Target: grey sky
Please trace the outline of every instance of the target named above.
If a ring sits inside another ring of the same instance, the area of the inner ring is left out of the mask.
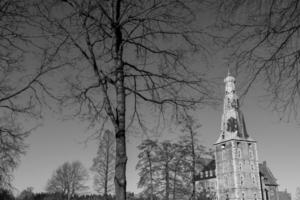
[[[19,191],[32,186],[35,192],[44,192],[47,181],[56,168],[65,162],[77,160],[81,161],[88,170],[91,166],[93,157],[97,154],[97,141],[90,141],[85,146],[84,141],[90,135],[92,131],[87,131],[87,124],[75,119],[66,121],[59,120],[63,116],[57,116],[48,111],[47,112],[43,123],[44,125],[33,131],[27,140],[29,147],[26,155],[22,157],[20,165],[14,173],[15,178],[13,184]],[[265,160],[277,179],[281,190],[286,188],[294,195],[296,186],[300,186],[300,175],[297,170],[300,169],[300,162],[299,158],[300,148],[299,142],[300,138],[299,131],[300,127],[297,123],[293,122],[288,123],[280,122],[277,114],[267,109],[268,101],[260,97],[265,95],[263,89],[264,85],[260,83],[256,83],[252,88],[243,103],[241,107],[245,117],[246,125],[249,135],[258,141],[258,155],[261,162]],[[199,138],[202,144],[211,147],[219,136],[222,110],[222,102],[215,108],[208,107],[195,111],[197,118],[202,125]],[[136,146],[139,145],[144,135],[128,137],[127,150],[128,159],[127,168],[127,187],[128,191],[138,192],[137,186],[138,178],[137,172],[135,168],[138,152]],[[227,74],[227,66],[224,66],[224,52],[220,52],[221,55],[213,56],[211,65],[216,67],[211,69],[208,77],[216,83],[218,96],[221,100],[224,95],[224,85],[223,80]],[[157,139],[161,140],[175,138],[180,134],[178,130],[174,130],[166,129]],[[195,58],[189,61],[197,71],[205,70],[203,63],[199,62],[200,56]],[[208,23],[210,20],[209,15],[200,20],[198,24]],[[248,76],[245,74],[240,74],[237,78],[237,86],[241,84],[243,76]],[[92,192],[92,173],[90,177],[89,185]],[[145,115],[145,120],[152,116]]]
[[[96,155],[97,147],[95,141],[90,141],[86,146],[83,142],[89,134],[86,129],[87,125],[77,120],[61,121],[49,112],[45,118],[44,125],[33,132],[26,142],[31,146],[26,155],[22,157],[21,164],[14,174],[15,176],[14,185],[20,191],[30,186],[34,187],[34,192],[40,192],[44,191],[47,181],[51,176],[53,171],[65,161],[79,160],[84,164],[86,168],[90,168],[92,162],[92,158]],[[296,173],[300,167],[300,162],[299,157],[300,147],[298,144],[300,138],[299,131],[300,126],[293,122],[288,123],[280,122],[277,114],[272,112],[266,107],[268,102],[260,97],[265,94],[260,84],[256,84],[247,96],[241,107],[245,117],[248,132],[252,137],[258,141],[258,153],[260,162],[265,160],[277,179],[281,190],[287,189],[294,195],[296,186],[299,186],[300,174]],[[199,121],[203,126],[200,130],[200,141],[207,146],[211,146],[219,138],[222,109],[222,103],[216,108],[206,108],[197,111],[197,117]],[[141,142],[142,136],[129,136],[127,148],[129,158],[127,168],[128,191],[138,192],[137,186],[138,176],[135,167],[137,160],[137,150],[136,146]],[[223,98],[224,92],[224,84],[222,79],[226,76],[226,71],[225,67],[216,67],[215,72],[219,71],[217,80],[220,98]],[[175,138],[180,134],[178,130],[174,130],[170,134],[169,130],[165,130],[163,134],[156,139],[162,140],[164,139]],[[92,187],[92,175],[88,184]],[[237,85],[242,81],[237,76]]]

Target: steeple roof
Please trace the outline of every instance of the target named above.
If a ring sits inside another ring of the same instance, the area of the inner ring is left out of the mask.
[[[228,74],[226,78],[224,79],[225,85],[225,93],[223,111],[221,126],[221,134],[219,138],[216,143],[218,143],[229,140],[234,139],[241,140],[245,140],[254,141],[250,137],[247,132],[246,126],[243,114],[241,110],[240,111],[238,95],[236,94],[235,83],[236,82],[234,77],[230,74],[229,70],[228,69]]]

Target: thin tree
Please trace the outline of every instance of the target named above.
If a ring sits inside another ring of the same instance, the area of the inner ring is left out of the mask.
[[[156,175],[155,177],[155,173],[159,168],[157,163],[157,159],[156,148],[158,148],[158,144],[157,141],[156,141],[148,139],[143,141],[142,142],[137,148],[141,151],[138,155],[138,162],[135,169],[139,170],[139,179],[138,186],[139,188],[144,187],[145,187],[144,192],[147,196],[150,196],[150,200],[154,200],[154,196],[156,195],[155,181]]]
[[[93,164],[91,168],[91,169],[95,174],[94,181],[94,185],[96,189],[97,192],[102,193],[107,200],[107,195],[111,192],[113,184],[114,171],[115,157],[115,141],[114,136],[112,132],[108,130],[106,130],[100,139],[97,155],[93,160]]]
[[[190,174],[188,174],[190,167],[187,167],[186,163],[185,161],[187,156],[189,156],[185,150],[184,144],[183,144],[179,142],[177,143],[173,143],[172,145],[174,155],[174,159],[172,159],[170,166],[170,170],[171,174],[170,178],[172,181],[172,198],[173,200],[180,199],[185,199],[189,197],[190,195],[190,183],[189,185]]]
[[[196,131],[202,126],[190,115],[185,112],[181,116],[180,124],[182,125],[182,132],[184,132],[188,134],[188,135],[181,137],[181,141],[183,154],[185,154],[186,159],[188,163],[191,163],[188,168],[190,168],[188,170],[191,175],[192,191],[189,199],[194,200],[196,199],[196,174],[196,166],[197,158],[196,151],[196,146],[200,146],[197,143],[198,141],[196,137],[197,133]],[[204,152],[197,152],[202,154]]]
[[[87,171],[82,164],[78,161],[75,161],[71,163],[67,162],[62,165],[56,169],[52,176],[49,180],[46,187],[46,190],[51,193],[60,193],[66,197],[69,200],[76,194],[85,190],[88,188],[85,184],[85,180],[86,182],[88,178],[88,173]]]
[[[160,143],[156,153],[159,165],[161,166],[159,172],[158,170],[159,175],[158,180],[162,181],[161,182],[160,192],[163,197],[163,199],[168,200],[170,199],[170,195],[172,194],[172,165],[173,161],[176,157],[175,154],[176,148],[174,148],[174,144],[173,144],[169,141],[164,141]]]
[[[60,1],[40,1],[37,5],[40,15],[39,21],[43,31],[49,33],[47,36],[52,44],[66,42],[61,54],[73,64],[73,70],[68,72],[67,84],[69,82],[71,94],[66,99],[78,105],[78,114],[87,118],[94,124],[106,122],[103,118],[109,117],[110,121],[114,128],[116,140],[115,187],[117,200],[126,200],[126,165],[127,161],[126,144],[126,127],[136,123],[145,131],[147,127],[142,117],[142,113],[146,114],[147,109],[153,110],[151,106],[155,106],[157,111],[162,114],[172,109],[176,111],[183,107],[192,107],[198,104],[207,103],[211,98],[207,83],[202,74],[193,72],[191,67],[187,65],[184,61],[191,52],[195,53],[207,49],[202,45],[206,34],[200,31],[197,24],[193,23],[195,19],[199,2],[192,0],[187,1],[175,0],[133,0],[95,1],[97,0],[80,1],[64,0]]]

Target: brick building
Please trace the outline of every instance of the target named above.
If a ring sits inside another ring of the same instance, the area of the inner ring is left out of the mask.
[[[279,198],[278,185],[276,179],[267,165],[266,162],[260,163],[258,159],[257,143],[247,132],[246,126],[243,114],[239,106],[239,100],[235,88],[235,78],[228,73],[228,75],[225,79],[225,92],[223,112],[221,124],[221,133],[218,139],[214,145],[215,153],[214,159],[207,159],[204,167],[197,177],[197,193],[199,199],[235,200],[280,200]]]

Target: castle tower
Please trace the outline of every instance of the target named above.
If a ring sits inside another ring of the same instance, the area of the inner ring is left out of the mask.
[[[227,77],[224,79],[225,85],[225,92],[223,112],[221,126],[221,133],[219,138],[215,144],[216,173],[217,181],[217,196],[218,200],[261,200],[258,158],[256,141],[249,136],[247,132],[243,115],[239,107],[239,102],[235,87],[235,78],[228,73]]]

